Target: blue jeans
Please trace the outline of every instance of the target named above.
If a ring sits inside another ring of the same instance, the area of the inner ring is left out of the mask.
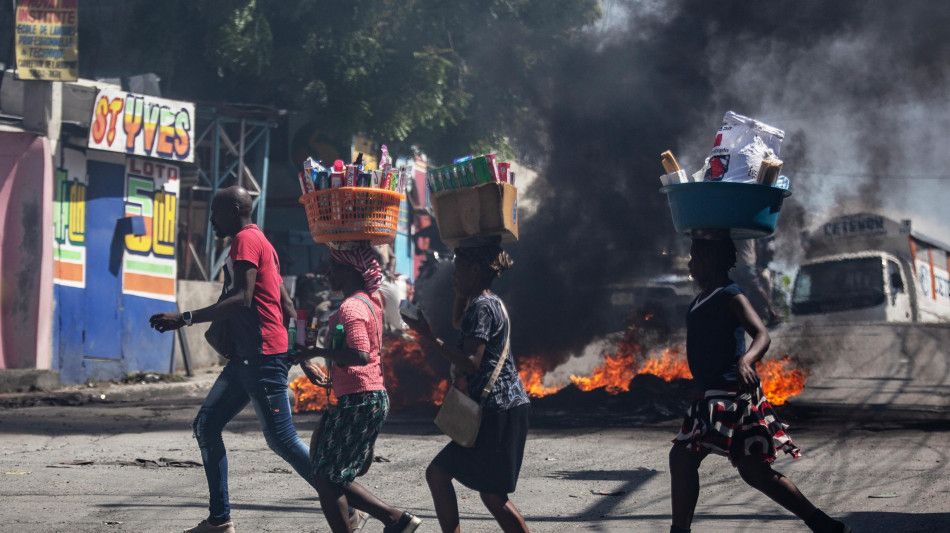
[[[286,355],[269,355],[242,359],[233,359],[228,362],[205,399],[192,425],[200,448],[210,492],[210,520],[225,520],[230,518],[230,510],[228,486],[228,463],[222,436],[222,430],[230,420],[245,408],[249,402],[253,405],[268,445],[275,453],[289,463],[299,475],[311,484],[309,449],[300,439],[293,424],[288,391],[288,372],[291,365]]]

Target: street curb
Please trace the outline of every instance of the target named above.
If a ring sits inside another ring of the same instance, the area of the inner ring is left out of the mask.
[[[30,391],[49,391],[58,389],[62,387],[59,372],[52,370],[30,369],[4,369],[0,371],[0,393],[16,393]]]
[[[169,400],[201,398],[209,391],[220,373],[223,367],[210,367],[196,370],[195,375],[180,382],[167,382],[124,384],[111,383],[93,387],[74,386],[48,391],[39,391],[23,393],[10,393],[0,394],[0,408],[13,408],[43,405],[72,406],[79,406],[91,403],[114,403],[156,400]]]

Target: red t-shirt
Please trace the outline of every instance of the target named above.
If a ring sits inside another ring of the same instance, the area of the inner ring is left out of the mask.
[[[288,334],[283,321],[280,286],[282,282],[277,254],[273,247],[255,224],[249,224],[240,230],[233,239],[225,268],[225,282],[224,293],[227,297],[234,292],[234,264],[239,261],[246,261],[255,266],[258,271],[254,288],[253,305],[251,309],[241,311],[230,318],[231,333],[236,339],[238,355],[258,354],[263,355],[282,354],[288,352]]]

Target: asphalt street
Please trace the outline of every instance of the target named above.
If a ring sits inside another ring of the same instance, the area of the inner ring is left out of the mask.
[[[190,527],[206,516],[206,487],[200,455],[189,426],[214,373],[179,384],[150,384],[81,391],[84,399],[76,405],[49,405],[51,395],[29,407],[0,407],[0,532],[171,532]],[[780,458],[775,468],[789,476],[812,501],[834,516],[843,518],[859,532],[950,531],[950,474],[947,439],[950,434],[950,417],[870,412],[854,421],[842,410],[832,415],[816,412],[792,414],[790,434],[805,454],[801,459]],[[603,410],[591,415],[566,410],[536,413],[517,492],[511,497],[525,515],[533,531],[667,531],[669,526],[669,486],[667,454],[678,419],[616,425]],[[251,409],[246,409],[231,424],[224,435],[230,460],[232,513],[239,532],[327,532],[314,491],[267,448]],[[424,479],[424,468],[447,440],[432,424],[429,412],[392,414],[376,446],[378,461],[361,481],[385,501],[415,512],[425,520],[419,531],[439,531]],[[709,457],[701,469],[702,490],[692,531],[808,531],[800,521],[744,484],[724,458]],[[459,487],[463,531],[497,531],[497,527],[475,493]],[[300,436],[308,441],[314,418],[306,413],[295,416]],[[367,531],[383,531],[380,522],[370,522]]]

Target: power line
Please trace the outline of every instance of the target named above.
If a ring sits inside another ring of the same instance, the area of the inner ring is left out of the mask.
[[[831,177],[869,179],[894,180],[950,180],[950,175],[888,175],[875,178],[866,173],[854,174],[843,173],[823,172],[808,170],[802,170],[800,171],[794,171],[790,173],[793,178],[795,174],[801,174],[826,177]]]

